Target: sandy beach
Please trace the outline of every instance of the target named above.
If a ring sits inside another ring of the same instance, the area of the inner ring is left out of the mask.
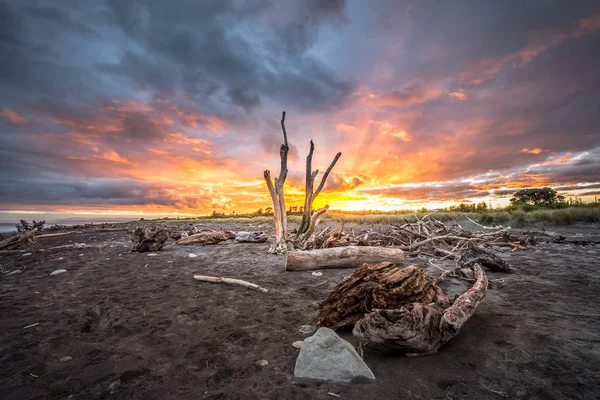
[[[145,253],[130,253],[130,233],[116,225],[109,229],[91,229],[65,236],[42,238],[34,250],[0,253],[0,317],[2,321],[0,344],[0,399],[444,399],[596,399],[600,397],[600,308],[596,302],[600,291],[600,231],[593,225],[551,229],[575,240],[562,243],[541,242],[525,251],[500,253],[517,272],[509,275],[487,272],[492,285],[486,298],[458,335],[433,356],[411,358],[385,355],[365,348],[364,359],[378,380],[369,384],[341,384],[297,379],[292,375],[298,351],[291,343],[309,336],[300,327],[314,324],[318,302],[352,269],[322,270],[322,276],[313,276],[311,272],[285,272],[282,257],[265,254],[269,244],[242,244],[227,242],[212,246],[176,246],[172,240],[153,257]],[[266,294],[238,287],[194,281],[195,273],[244,279],[270,289]],[[435,276],[441,272],[424,257],[408,258],[405,265],[416,264]],[[448,278],[442,284],[452,295],[465,289],[466,282]],[[206,224],[202,227],[253,231],[261,228],[240,224],[227,226]],[[453,261],[435,261],[442,268],[451,268]],[[68,271],[53,277],[49,275],[60,268]],[[353,342],[350,332],[340,332],[341,336]],[[268,360],[267,366],[258,365],[258,360]]]

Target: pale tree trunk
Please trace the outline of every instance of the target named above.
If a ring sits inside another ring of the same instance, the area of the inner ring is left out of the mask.
[[[313,213],[312,208],[313,203],[323,188],[324,185],[329,174],[337,162],[341,155],[341,151],[337,153],[330,165],[325,172],[317,189],[313,191],[315,179],[319,171],[317,170],[312,171],[312,158],[314,150],[314,144],[311,139],[309,153],[306,159],[306,172],[305,197],[303,213],[303,217],[300,226],[296,235],[296,241],[302,242],[306,242],[314,232],[314,228],[318,225],[318,219],[320,215],[327,211],[328,205],[318,210]]]
[[[289,148],[285,126],[285,110],[282,114],[281,124],[284,138],[284,142],[280,148],[280,156],[281,162],[280,173],[278,177],[272,180],[269,169],[264,171],[264,177],[272,200],[273,206],[275,229],[276,237],[276,241],[267,252],[272,253],[285,253],[287,250],[287,219],[283,189],[288,170],[287,169],[287,157]]]

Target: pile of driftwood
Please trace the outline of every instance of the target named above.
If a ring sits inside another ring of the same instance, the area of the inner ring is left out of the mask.
[[[363,229],[359,231],[344,232],[343,227],[339,230],[329,227],[314,236],[314,239],[307,248],[312,249],[318,249],[348,246],[390,246],[415,255],[420,254],[430,256],[438,256],[453,259],[456,254],[462,250],[474,246],[510,246],[516,249],[522,249],[531,244],[535,244],[535,237],[528,235],[514,236],[510,234],[511,227],[487,227],[474,223],[482,229],[478,231],[465,230],[459,223],[445,224],[428,215],[421,219],[417,217],[415,222],[405,222],[404,224],[388,225],[378,229]]]
[[[240,231],[236,233],[231,231],[221,230],[200,229],[195,227],[189,232],[177,230],[172,231],[156,226],[138,226],[132,233],[132,247],[131,251],[139,252],[158,251],[162,249],[169,238],[176,240],[176,245],[214,245],[224,241],[233,240],[237,243],[263,243],[267,241],[268,237],[265,232],[252,232]]]
[[[473,315],[476,309],[486,296],[488,281],[482,266],[495,271],[510,272],[509,264],[486,249],[475,247],[458,252],[456,259],[456,270],[470,269],[473,273],[475,283],[465,292],[452,302],[438,284],[453,271],[447,271],[435,278],[431,278],[425,271],[413,265],[402,268],[390,262],[384,262],[377,264],[363,264],[349,277],[338,284],[319,305],[318,325],[336,329],[347,326],[353,326],[353,334],[364,345],[368,344],[382,349],[393,350],[412,355],[425,355],[434,353],[457,334],[466,321]]]

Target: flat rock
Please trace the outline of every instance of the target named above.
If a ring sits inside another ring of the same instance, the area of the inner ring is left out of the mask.
[[[67,271],[66,269],[60,269],[56,270],[51,273],[50,272],[50,276],[58,275],[64,273],[68,272]]]
[[[342,339],[332,330],[321,326],[314,335],[304,340],[297,359],[294,372],[294,377],[341,382],[363,383],[375,380],[373,373],[361,358],[350,343]]]

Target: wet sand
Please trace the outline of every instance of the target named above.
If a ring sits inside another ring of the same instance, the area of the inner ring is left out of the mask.
[[[93,231],[39,239],[41,247],[27,252],[0,252],[0,319],[0,399],[335,399],[331,392],[343,399],[498,399],[600,399],[600,244],[542,243],[525,251],[501,254],[516,270],[515,274],[487,273],[493,284],[484,302],[458,335],[435,355],[415,358],[388,356],[366,349],[364,359],[378,379],[374,383],[358,385],[308,381],[292,376],[298,350],[290,344],[307,336],[299,327],[314,324],[318,302],[344,277],[352,273],[351,269],[323,270],[318,278],[307,272],[284,272],[283,257],[265,254],[268,244],[239,244],[226,242],[213,246],[176,246],[172,241],[154,257],[141,253],[129,253],[130,237],[126,230],[114,231]],[[194,273],[244,279],[270,289],[268,294],[237,287],[193,281]],[[570,237],[599,236],[600,232],[595,226],[563,228]],[[441,272],[424,258],[408,258],[405,265],[417,264],[435,276]],[[462,291],[467,283],[449,278],[442,285],[451,293]],[[66,273],[50,276],[56,269],[67,269]],[[452,261],[438,263],[441,267],[450,268]],[[237,224],[232,229],[257,229]],[[268,366],[257,365],[258,360],[268,360]],[[347,331],[343,336],[352,341]]]

